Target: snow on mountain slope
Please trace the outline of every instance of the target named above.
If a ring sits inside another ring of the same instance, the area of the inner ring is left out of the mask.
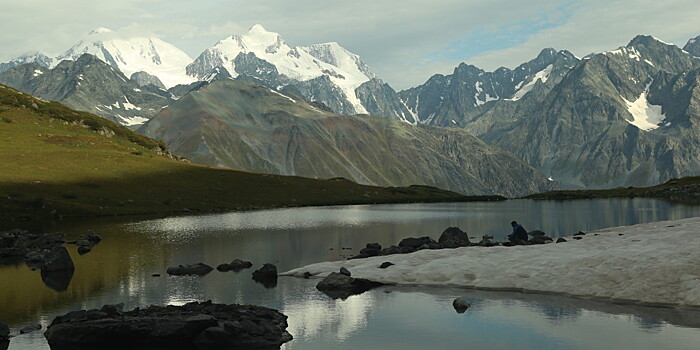
[[[118,69],[128,77],[137,72],[144,71],[159,78],[164,85],[169,88],[178,84],[187,84],[196,80],[185,73],[185,67],[193,60],[187,54],[174,46],[158,38],[147,36],[124,37],[106,28],[98,28],[90,33],[87,37],[53,60],[51,67],[54,67],[63,60],[75,60],[85,53],[90,53]]]
[[[629,113],[633,116],[633,120],[626,120],[631,124],[642,130],[648,131],[656,129],[664,122],[666,117],[662,112],[662,106],[654,105],[650,104],[647,97],[651,83],[649,83],[645,89],[635,101],[629,101],[621,96],[627,106]]]
[[[376,77],[358,56],[349,52],[336,43],[321,44],[304,47],[290,47],[278,33],[268,31],[259,24],[254,26],[246,33],[242,35],[235,35],[222,40],[212,47],[206,50],[191,64],[187,68],[187,72],[192,77],[200,79],[207,75],[209,71],[220,65],[229,71],[234,78],[238,75],[234,61],[239,54],[253,53],[256,57],[272,64],[279,73],[295,81],[303,82],[326,75],[332,83],[338,86],[355,109],[355,113],[368,113],[356,95],[355,91],[358,87],[372,78]]]
[[[548,79],[553,67],[553,64],[549,64],[545,69],[536,73],[532,80],[523,86],[518,89],[511,99],[507,99],[510,101],[516,101],[520,99],[532,89],[538,80],[545,84]]]

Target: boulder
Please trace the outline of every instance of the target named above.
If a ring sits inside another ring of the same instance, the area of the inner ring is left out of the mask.
[[[74,264],[66,248],[62,246],[57,246],[50,250],[43,256],[43,260],[41,268],[43,272],[51,272],[58,271],[71,270],[71,271],[75,269]]]
[[[33,324],[35,325],[30,325],[22,328],[21,330],[20,328],[20,334],[24,334],[36,331],[41,330],[42,327],[41,324]]]
[[[261,284],[266,288],[272,288],[276,287],[278,278],[276,266],[269,263],[265,263],[260,269],[256,270],[252,273],[252,279],[257,282]]]
[[[452,306],[453,304],[454,309],[459,313],[463,313],[471,306],[467,301],[460,297],[459,297],[454,300]]]
[[[529,235],[534,236],[546,236],[546,235],[543,231],[539,230],[535,230],[528,232]]]
[[[556,240],[556,243],[561,243],[566,242],[568,241],[564,238],[560,237]]]
[[[99,310],[83,310],[69,313],[55,318],[44,334],[52,348],[86,348],[119,347],[127,348],[140,347],[212,348],[269,349],[278,348],[284,343],[290,341],[292,337],[287,331],[287,317],[275,310],[257,306],[213,304],[209,301],[204,303],[194,302],[179,306],[150,306],[145,309],[136,309],[126,312],[115,312],[121,308],[101,308],[113,313]]]
[[[398,245],[401,248],[407,247],[416,250],[421,248],[424,244],[437,243],[436,241],[431,238],[426,236],[427,237],[413,238],[412,237],[403,239]]]
[[[169,267],[166,272],[170,275],[182,276],[183,275],[197,275],[202,276],[207,274],[213,270],[211,266],[201,263],[196,263],[198,264],[180,265],[177,267]]]
[[[245,261],[238,259],[234,259],[231,263],[227,264],[221,264],[217,266],[217,270],[223,272],[229,271],[233,271],[237,272],[242,270],[244,269],[251,268],[253,264],[249,261]]]
[[[370,281],[370,280],[358,278],[354,278],[340,273],[333,272],[317,284],[316,288],[333,299],[339,299],[337,298],[345,299],[351,295],[360,294],[366,291],[383,285],[382,283]]]
[[[489,239],[484,238],[477,244],[480,246],[485,247],[489,247],[494,246],[494,243]]]
[[[552,243],[554,240],[551,238],[544,235],[536,235],[529,239],[529,243],[530,242],[533,244],[541,244]]]
[[[467,246],[471,244],[470,243],[467,233],[463,231],[457,227],[450,227],[445,229],[439,238],[438,242],[443,244],[443,246],[447,247],[446,244],[449,244],[449,247],[453,247],[457,244],[457,247]]]

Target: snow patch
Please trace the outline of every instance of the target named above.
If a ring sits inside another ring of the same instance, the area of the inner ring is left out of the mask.
[[[626,104],[629,112],[632,116],[634,120],[626,120],[631,124],[645,131],[656,129],[664,122],[665,116],[662,112],[662,106],[653,105],[648,102],[647,97],[651,83],[649,83],[639,97],[633,102],[626,100],[624,97],[620,96]]]
[[[518,90],[515,93],[511,99],[505,99],[511,101],[517,101],[523,97],[526,94],[531,91],[533,87],[534,87],[538,80],[543,82],[541,83],[546,83],[550,75],[553,68],[553,64],[549,64],[546,68],[536,73],[532,80],[523,86]]]
[[[608,300],[695,307],[700,306],[700,258],[700,237],[697,233],[700,217],[687,219],[611,228],[589,232],[578,241],[568,237],[566,243],[510,247],[466,247],[454,249],[422,250],[415,253],[318,263],[284,272],[280,275],[303,277],[306,271],[317,277],[323,277],[344,267],[352,272],[353,277],[363,278],[388,284],[448,286],[487,288],[502,290],[523,290],[545,292]],[[396,264],[387,269],[376,268],[387,259]]]
[[[296,103],[296,101],[290,97],[272,89],[268,89],[273,93],[285,98],[293,103]]]
[[[140,125],[144,123],[150,119],[138,116],[128,117],[124,117],[120,116],[120,117],[124,122],[121,124],[128,126]]]
[[[34,77],[44,74],[44,72],[40,70],[35,70],[33,75]]]

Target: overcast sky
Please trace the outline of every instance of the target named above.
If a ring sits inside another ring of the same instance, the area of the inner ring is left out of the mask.
[[[0,0],[0,23],[4,24],[0,36],[0,63],[25,53],[38,50],[52,57],[66,50],[94,28],[105,27],[125,33],[150,32],[180,48],[195,59],[203,50],[228,36],[244,32],[256,23],[281,34],[290,46],[336,41],[349,50],[361,56],[370,67],[397,90],[421,84],[435,73],[449,74],[458,63],[466,62],[491,71],[501,66],[512,68],[535,57],[542,48],[566,49],[579,56],[623,46],[637,34],[649,34],[682,47],[689,38],[700,35],[700,1],[694,0],[581,0],[564,1],[544,0],[531,1],[477,0],[388,1],[384,0],[136,0]]]

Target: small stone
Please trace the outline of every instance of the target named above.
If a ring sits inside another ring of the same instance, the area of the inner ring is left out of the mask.
[[[311,277],[313,275],[309,272],[307,271],[303,273],[303,278],[307,279]]]
[[[452,306],[453,304],[454,309],[459,313],[463,313],[471,306],[467,301],[460,297],[459,297],[454,300]]]
[[[383,262],[379,267],[379,268],[384,269],[390,267],[388,266],[393,266],[394,264],[390,262]]]
[[[564,238],[561,237],[557,239],[556,243],[561,243],[566,242],[568,241]]]
[[[150,276],[154,277],[161,277],[161,274],[155,273]]]
[[[581,240],[583,238],[579,236],[574,236],[573,239],[577,240]]]
[[[350,277],[351,276],[351,272],[347,269],[345,267],[341,267],[339,272],[342,274]]]

